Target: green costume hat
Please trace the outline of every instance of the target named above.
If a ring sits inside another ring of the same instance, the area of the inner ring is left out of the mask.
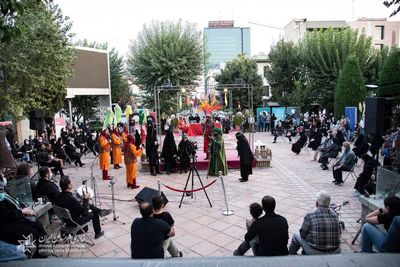
[[[182,139],[183,139],[187,138],[186,134],[182,134]]]
[[[219,128],[214,128],[213,132],[216,133],[217,133],[217,134],[222,136],[222,130]]]

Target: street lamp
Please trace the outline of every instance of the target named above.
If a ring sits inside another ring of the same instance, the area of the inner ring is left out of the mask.
[[[366,86],[371,92],[371,96],[374,96],[372,97],[376,96],[376,90],[378,87],[379,86],[372,84],[367,85]]]
[[[74,95],[68,94],[68,92],[66,97],[68,101],[69,110],[70,122],[71,126],[73,125],[72,110],[72,98],[74,98]]]

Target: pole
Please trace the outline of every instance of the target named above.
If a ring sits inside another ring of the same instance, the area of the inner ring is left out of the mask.
[[[70,97],[68,100],[69,109],[69,113],[71,126],[73,125],[72,110],[72,100]]]
[[[161,195],[161,184],[160,179],[157,179],[158,189],[158,194]]]
[[[223,192],[225,204],[226,209],[222,212],[223,215],[228,216],[233,215],[234,213],[234,211],[229,209],[227,198],[224,182],[222,174],[222,171],[219,171],[219,179],[220,177]]]

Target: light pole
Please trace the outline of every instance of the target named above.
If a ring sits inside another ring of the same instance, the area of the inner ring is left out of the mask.
[[[74,95],[70,95],[68,93],[66,97],[68,101],[69,111],[70,123],[72,127],[73,125],[72,109],[72,98],[74,98]]]
[[[371,92],[371,96],[374,97],[376,96],[376,90],[378,87],[379,86],[372,84],[367,85],[366,86]]]

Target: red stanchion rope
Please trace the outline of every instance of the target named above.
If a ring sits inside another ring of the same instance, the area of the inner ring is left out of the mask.
[[[167,188],[173,191],[183,193],[188,193],[195,192],[206,189],[207,188],[215,183],[219,178],[216,179],[205,186],[203,186],[203,187],[191,190],[184,190],[178,189],[168,186],[164,184],[163,185]]]

